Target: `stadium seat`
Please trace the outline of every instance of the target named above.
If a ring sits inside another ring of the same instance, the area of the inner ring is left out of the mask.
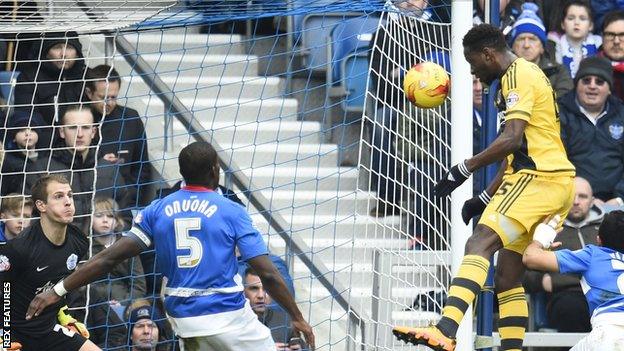
[[[369,17],[365,18],[354,18],[337,25],[331,33],[329,40],[331,44],[327,59],[328,63],[327,82],[332,86],[330,97],[344,97],[341,103],[344,111],[357,112],[362,111],[364,105],[369,66],[369,52],[370,42],[375,32],[378,28],[380,19],[376,17]]]
[[[327,62],[327,39],[336,25],[341,23],[350,18],[358,18],[364,16],[362,13],[352,12],[346,13],[332,13],[310,14],[304,15],[303,17],[295,16],[295,33],[300,33],[300,43],[303,67],[315,72],[322,72],[326,70]]]
[[[547,307],[547,298],[546,293],[540,292],[530,294],[529,299],[529,309],[532,315],[532,321],[533,321],[529,327],[529,331],[541,331],[548,328]]]
[[[13,91],[15,87],[15,83],[20,73],[19,71],[0,71],[0,93],[2,97],[7,103],[9,105],[13,105],[14,96],[13,95]]]

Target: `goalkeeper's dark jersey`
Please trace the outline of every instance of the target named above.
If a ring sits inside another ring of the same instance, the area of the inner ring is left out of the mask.
[[[16,238],[0,246],[0,278],[1,286],[5,287],[4,282],[10,282],[11,324],[11,329],[17,331],[23,335],[41,336],[49,333],[57,322],[56,313],[65,303],[63,299],[55,305],[47,307],[42,314],[28,321],[25,320],[26,311],[33,298],[39,293],[52,288],[59,281],[74,271],[80,259],[84,258],[88,248],[88,241],[85,235],[76,227],[68,224],[65,242],[59,246],[55,245],[44,235],[39,221],[33,221],[32,225],[26,229]]]

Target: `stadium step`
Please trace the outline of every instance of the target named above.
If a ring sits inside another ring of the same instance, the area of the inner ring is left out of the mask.
[[[247,55],[223,55],[186,54],[180,53],[170,54],[162,53],[140,55],[142,56],[158,74],[167,73],[175,73],[181,76],[239,76],[258,75],[258,57]],[[115,64],[125,62],[125,58],[116,56],[115,59]]]
[[[291,235],[296,235],[303,238],[310,239],[314,238],[325,239],[342,239],[365,240],[369,239],[373,237],[380,238],[408,240],[397,229],[401,224],[401,218],[397,216],[389,217],[378,219],[370,217],[366,215],[350,215],[346,216],[324,215],[300,215],[294,216],[286,214],[282,216],[289,225],[288,229]],[[265,234],[272,232],[262,214],[252,214],[252,218],[260,231]]]
[[[245,175],[251,178],[250,190],[257,190],[271,188],[277,190],[292,190],[296,189],[301,190],[353,190],[356,188],[358,173],[357,169],[348,167],[307,167],[285,168],[269,166],[242,170]]]
[[[221,97],[216,99],[212,98],[182,98],[181,101],[193,114],[196,119],[205,125],[214,122],[219,122],[239,125],[243,123],[252,122],[296,122],[297,112],[297,101],[293,99],[283,99],[279,98],[262,100],[254,99],[245,99],[234,97]],[[147,117],[153,117],[162,116],[165,110],[164,105],[159,98],[155,96],[143,99],[144,104],[148,106]],[[186,130],[177,119],[174,123],[174,128],[183,131]]]
[[[252,99],[263,99],[281,98],[283,93],[284,85],[282,80],[276,77],[244,76],[239,77],[225,76],[217,77],[203,76],[179,76],[176,74],[164,74],[159,76],[168,86],[175,86],[175,96],[181,99],[195,99],[200,91],[203,97],[211,97],[212,99],[229,98]],[[140,98],[153,94],[150,89],[144,81],[135,77],[130,78],[124,77],[122,85],[122,92],[126,93],[127,99]]]
[[[142,32],[138,33],[129,33],[122,36],[137,48],[137,52],[144,54],[160,54],[177,53],[211,55],[241,55],[245,54],[245,43],[241,35],[214,34],[210,35],[191,33],[169,34],[163,35],[159,32],[155,33],[147,32]],[[105,39],[101,37],[102,42]]]

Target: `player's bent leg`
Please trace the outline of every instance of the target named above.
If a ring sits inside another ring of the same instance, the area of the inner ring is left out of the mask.
[[[434,350],[451,351],[455,349],[455,336],[460,323],[467,309],[484,285],[490,265],[489,257],[503,246],[502,241],[496,232],[487,226],[483,225],[478,225],[466,245],[465,255],[457,275],[453,280],[449,291],[447,301],[442,313],[442,317],[436,326],[424,328],[395,327],[392,332],[398,339],[415,344],[426,345]]]
[[[91,341],[89,340],[87,340],[82,346],[79,350],[80,351],[102,351],[100,348]]]
[[[525,292],[522,286],[522,279],[525,271],[522,261],[522,255],[515,251],[503,249],[499,251],[496,273],[495,276],[495,283],[499,305],[500,316],[498,324],[498,329],[501,339],[501,346],[500,350],[512,351],[521,351],[527,323],[528,319],[528,309]]]

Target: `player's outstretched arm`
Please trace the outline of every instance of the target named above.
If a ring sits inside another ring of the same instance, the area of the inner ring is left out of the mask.
[[[261,255],[248,260],[248,263],[258,274],[263,286],[271,297],[281,305],[288,313],[292,320],[293,327],[304,334],[305,340],[313,351],[315,347],[314,335],[312,328],[305,320],[301,312],[297,306],[286,285],[283,279],[267,255]]]
[[[142,248],[136,240],[129,237],[122,237],[111,246],[105,249],[87,261],[84,265],[60,282],[56,284],[54,288],[36,295],[30,304],[26,314],[26,319],[28,320],[39,315],[45,308],[57,302],[69,291],[76,289],[89,283],[110,272],[119,263],[142,252]]]
[[[465,161],[468,171],[472,172],[495,162],[501,161],[509,155],[518,150],[522,145],[523,136],[527,125],[526,121],[519,119],[512,119],[505,122],[504,130],[499,135],[488,147],[478,154]]]
[[[546,251],[548,248],[560,246],[561,243],[553,243],[554,240],[557,234],[557,226],[561,219],[560,215],[556,215],[551,218],[547,218],[544,222],[539,224],[536,228],[533,237],[534,240],[528,245],[523,255],[523,264],[529,269],[553,272],[559,272],[559,266],[557,258],[554,252]]]
[[[523,134],[528,122],[518,119],[512,119],[507,121],[501,134],[484,150],[478,154],[452,167],[437,183],[434,189],[435,194],[440,197],[444,197],[448,195],[463,183],[476,170],[495,162],[500,161],[517,150],[522,146]]]

